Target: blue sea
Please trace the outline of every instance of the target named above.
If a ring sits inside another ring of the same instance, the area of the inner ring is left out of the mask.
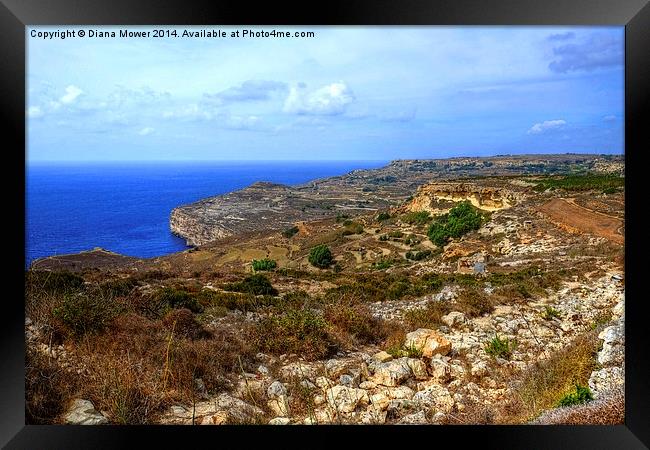
[[[378,161],[276,162],[184,162],[92,163],[31,163],[26,168],[26,266],[37,258],[60,254],[68,254],[100,247],[129,256],[154,257],[187,249],[184,240],[173,235],[169,228],[169,216],[173,207],[243,188],[257,181],[266,181],[287,184],[300,184],[314,179],[345,174],[356,169],[381,167],[387,163]]]

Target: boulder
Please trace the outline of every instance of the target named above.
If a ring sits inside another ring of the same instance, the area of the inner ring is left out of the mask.
[[[400,424],[427,424],[428,422],[424,411],[418,411],[418,412],[404,416],[396,423]]]
[[[75,399],[64,417],[65,423],[77,425],[99,425],[108,423],[107,418],[94,408],[94,405],[89,400],[79,399]]]
[[[373,359],[381,363],[386,362],[387,362],[393,359],[393,356],[388,353],[385,351],[381,351],[372,356]]]
[[[407,334],[404,346],[408,348],[414,347],[422,351],[422,355],[425,357],[431,357],[436,354],[447,355],[451,350],[451,342],[434,330],[423,328],[417,330]]]
[[[379,385],[388,386],[397,386],[412,376],[412,371],[407,362],[408,358],[405,357],[383,363],[378,363],[375,367],[374,375],[371,377],[371,381]]]
[[[432,407],[436,409],[436,412],[441,411],[447,413],[451,412],[454,402],[454,401],[448,390],[442,386],[433,384],[429,386],[425,389],[416,393],[412,399],[422,405],[428,407]]]
[[[422,360],[414,358],[407,358],[407,365],[411,370],[416,380],[424,380],[428,378],[428,375],[426,365]]]
[[[444,382],[448,381],[451,377],[451,368],[449,363],[443,359],[440,355],[435,355],[431,360],[430,366],[431,368],[431,375],[434,380],[438,382]]]
[[[464,313],[453,311],[448,314],[441,317],[441,321],[451,328],[459,326],[465,323],[466,319]]]
[[[358,405],[367,405],[370,401],[367,391],[361,389],[351,388],[346,386],[338,385],[326,390],[326,396],[327,402],[332,409],[339,412],[353,412]]]
[[[287,394],[287,390],[285,386],[279,381],[276,380],[268,387],[267,392],[267,396],[271,399],[277,398],[281,396],[283,396]]]

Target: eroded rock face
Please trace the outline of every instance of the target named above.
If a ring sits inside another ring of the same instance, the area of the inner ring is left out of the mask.
[[[509,208],[525,198],[523,193],[500,187],[487,187],[479,186],[473,183],[457,182],[448,182],[440,183],[436,182],[421,186],[412,200],[405,208],[409,211],[426,211],[436,214],[444,213],[455,203],[468,200],[473,206],[486,211],[496,211]]]

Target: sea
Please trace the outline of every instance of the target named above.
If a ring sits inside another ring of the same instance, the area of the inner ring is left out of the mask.
[[[377,168],[386,165],[388,161],[276,161],[230,162],[177,162],[27,163],[26,170],[26,244],[25,262],[27,267],[37,258],[85,251],[98,247],[125,255],[147,258],[159,256],[187,249],[185,241],[169,232],[169,216],[173,208],[205,198],[238,190],[258,181],[265,181],[292,185],[301,184],[315,179],[341,175],[357,169]]]

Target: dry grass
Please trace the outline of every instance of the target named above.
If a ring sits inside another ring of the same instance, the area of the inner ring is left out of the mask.
[[[536,424],[548,425],[552,424],[573,425],[619,425],[624,423],[625,415],[625,399],[623,386],[620,388],[606,393],[602,393],[600,398],[589,403],[582,405],[554,409],[545,413],[532,423]]]
[[[466,288],[459,292],[456,302],[456,308],[470,318],[481,316],[492,312],[494,308],[494,304],[488,295],[480,289],[476,288]]]
[[[599,343],[596,332],[592,331],[577,338],[561,351],[557,352],[548,359],[537,363],[523,373],[520,379],[516,380],[515,395],[512,401],[504,406],[503,421],[507,423],[519,423],[526,422],[536,417],[543,411],[554,407],[563,396],[574,390],[576,384],[586,385],[590,375],[595,366],[595,358]]]
[[[412,329],[423,328],[429,328],[434,329],[443,324],[442,320],[442,316],[448,314],[451,310],[450,306],[444,302],[436,301],[432,301],[424,308],[409,310],[404,313],[404,319],[407,325]]]

